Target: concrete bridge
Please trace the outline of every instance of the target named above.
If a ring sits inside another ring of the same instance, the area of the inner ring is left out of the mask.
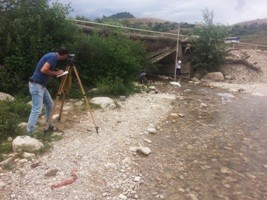
[[[175,65],[176,55],[182,62],[182,68],[181,70],[182,74],[190,76],[190,63],[186,62],[184,58],[186,54],[190,52],[190,45],[187,40],[185,35],[182,35],[178,33],[165,32],[161,32],[141,29],[132,28],[100,23],[87,21],[74,20],[77,26],[85,32],[90,34],[94,31],[98,31],[102,34],[107,34],[107,35],[112,33],[112,28],[115,28],[123,30],[122,34],[134,40],[141,41],[145,45],[146,49],[150,56],[152,63],[157,63],[159,67],[158,68],[160,74],[173,75],[175,70]]]

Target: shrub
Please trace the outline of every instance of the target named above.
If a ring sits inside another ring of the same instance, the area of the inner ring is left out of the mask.
[[[75,27],[70,20],[65,20],[70,10],[70,6],[64,6],[59,3],[49,4],[49,0],[30,1],[20,0],[15,1],[10,0],[0,2],[0,52],[0,65],[5,66],[0,68],[0,76],[1,80],[0,91],[9,93],[10,94],[16,94],[19,92],[26,92],[24,83],[26,84],[33,71],[36,64],[40,58],[44,54],[63,44],[67,46],[73,43],[76,36],[77,35]]]
[[[0,140],[3,141],[5,140],[9,137],[14,137],[18,135],[20,135],[25,131],[18,127],[18,124],[23,121],[27,120],[30,110],[30,106],[23,102],[19,100],[10,101],[8,100],[2,100],[4,101],[0,101]]]
[[[108,77],[107,81],[108,80],[119,80],[124,84],[122,85],[127,85],[138,77],[138,75],[141,71],[149,69],[152,65],[149,60],[145,49],[141,43],[133,41],[117,33],[115,34],[106,36],[102,36],[95,34],[89,37],[87,36],[80,37],[78,42],[76,44],[75,50],[77,53],[76,63],[79,67],[79,71],[85,85],[89,86],[90,84],[93,85],[95,81],[99,81],[101,77]]]
[[[224,63],[226,54],[226,45],[224,41],[228,34],[228,27],[221,25],[213,25],[213,12],[210,12],[206,9],[203,13],[204,20],[204,24],[199,26],[194,29],[194,35],[197,37],[193,37],[191,42],[193,49],[192,53],[188,56],[193,66],[194,71],[216,71],[220,65],[220,64]]]
[[[112,95],[110,96],[117,95],[115,96],[121,95],[125,95],[127,96],[133,93],[134,91],[134,86],[130,83],[123,83],[123,80],[118,77],[117,77],[114,79],[110,77],[105,77],[107,78],[100,78],[98,82],[97,80],[96,87],[97,85],[97,90],[96,94],[99,95]]]

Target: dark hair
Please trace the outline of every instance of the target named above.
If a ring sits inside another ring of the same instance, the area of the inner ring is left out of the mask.
[[[62,46],[58,48],[57,52],[60,56],[64,55],[69,54],[69,49],[67,47],[63,46]]]

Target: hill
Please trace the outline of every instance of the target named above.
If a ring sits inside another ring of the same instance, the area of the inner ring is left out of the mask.
[[[237,23],[232,26],[238,25],[243,26],[247,25],[245,26],[249,26],[253,24],[258,24],[259,25],[263,24],[267,24],[267,18],[262,18],[264,19],[259,19],[247,21]]]

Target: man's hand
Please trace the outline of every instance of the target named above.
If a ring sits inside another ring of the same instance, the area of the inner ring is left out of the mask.
[[[56,74],[54,75],[58,76],[64,73],[64,70],[60,70],[56,71]]]
[[[50,69],[51,66],[50,65],[47,61],[41,69],[41,73],[42,73],[52,76],[57,76],[63,74],[64,71],[62,70],[54,71]]]

